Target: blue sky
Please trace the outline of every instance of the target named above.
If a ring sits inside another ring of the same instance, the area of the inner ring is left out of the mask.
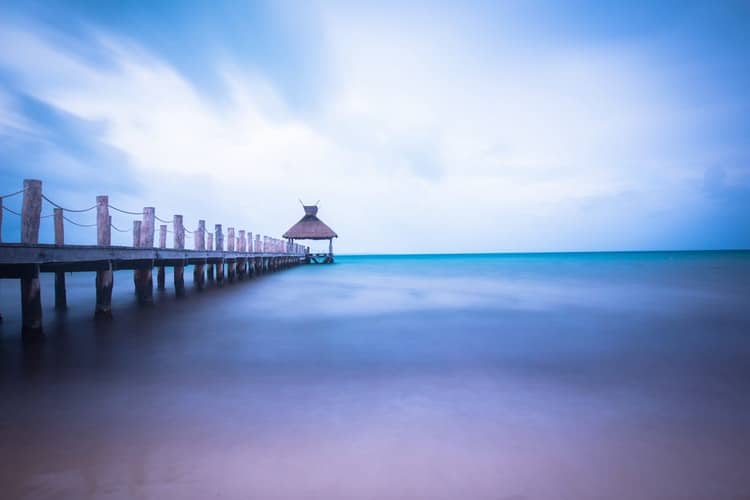
[[[277,237],[302,215],[297,200],[320,201],[320,216],[341,234],[337,246],[341,252],[431,252],[750,248],[750,5],[745,2],[280,2],[0,2],[0,195],[17,189],[24,177],[41,178],[47,195],[72,208],[90,206],[97,194],[109,194],[114,205],[130,209],[155,205],[161,218],[182,212],[189,228],[200,218]],[[14,241],[19,230],[13,216],[4,214],[3,240]],[[92,230],[68,228],[70,242],[94,242]],[[130,218],[115,215],[115,225],[130,227]],[[49,224],[44,222],[42,239],[51,239]],[[6,206],[17,208],[19,197],[6,200]],[[117,243],[127,243],[128,235],[116,235]]]

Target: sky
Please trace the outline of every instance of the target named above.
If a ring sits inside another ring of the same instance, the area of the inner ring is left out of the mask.
[[[98,194],[108,194],[112,205],[133,211],[152,205],[162,219],[183,213],[188,229],[199,219],[278,237],[303,215],[298,200],[319,204],[319,216],[340,235],[334,246],[339,253],[396,253],[707,249],[750,248],[750,2],[471,1],[399,2],[84,1],[24,2],[0,0],[0,196],[20,189],[24,178],[42,179],[44,193],[60,205],[76,209],[90,207]],[[94,229],[66,225],[66,239],[72,243],[95,243]],[[18,219],[7,211],[3,217],[2,241],[18,241]],[[130,229],[133,217],[113,212],[114,225]],[[41,241],[52,241],[51,219],[43,219]],[[93,213],[68,213],[70,220],[93,223]],[[115,232],[114,243],[128,244],[131,235]],[[5,206],[17,210],[21,196],[5,199]]]

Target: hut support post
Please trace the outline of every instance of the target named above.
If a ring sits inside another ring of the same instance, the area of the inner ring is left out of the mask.
[[[174,239],[174,249],[184,249],[185,236],[183,222],[183,215],[174,215],[173,221]],[[185,295],[184,276],[184,265],[179,264],[174,266],[174,283],[176,296],[181,297]]]
[[[159,265],[157,273],[157,289],[161,291],[165,290],[165,266]],[[159,248],[163,249],[166,248],[167,228],[165,224],[160,225],[159,240]]]
[[[55,271],[55,308],[59,310],[63,310],[67,309],[65,274],[63,271]],[[64,245],[63,209],[58,207],[54,208],[54,225],[55,245]]]
[[[30,266],[28,274],[21,278],[22,332],[23,341],[29,341],[39,340],[43,337],[42,326],[42,313],[39,274],[39,265]],[[42,181],[26,179],[24,183],[24,187],[21,220],[21,244],[37,244],[38,240],[42,199]]]
[[[111,300],[113,284],[113,272],[110,262],[108,270],[96,271],[96,295],[95,318],[100,319],[112,318],[111,305]],[[97,246],[110,246],[111,242],[111,220],[108,209],[108,196],[102,195],[96,197],[97,213]]]

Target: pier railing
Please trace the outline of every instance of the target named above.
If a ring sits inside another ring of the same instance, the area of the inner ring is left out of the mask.
[[[194,265],[193,284],[199,290],[203,289],[207,280],[221,285],[226,281],[240,280],[304,262],[308,249],[302,245],[228,226],[225,234],[223,224],[215,224],[213,232],[207,232],[205,220],[198,220],[192,230],[186,228],[181,214],[174,214],[170,220],[157,217],[155,207],[145,207],[140,211],[123,209],[111,204],[107,195],[96,196],[95,204],[85,208],[73,209],[62,206],[45,195],[40,180],[25,180],[22,189],[0,197],[0,278],[21,279],[21,300],[24,338],[41,337],[41,299],[39,277],[40,272],[55,272],[55,308],[66,308],[65,272],[96,271],[96,297],[95,318],[111,318],[111,300],[114,270],[134,269],[134,284],[139,304],[153,303],[153,268],[157,267],[157,288],[165,289],[165,267],[173,267],[175,295],[185,295],[184,267]],[[123,215],[140,217],[132,222],[132,246],[112,246],[112,231],[125,232],[130,230],[113,225],[110,211]],[[65,222],[76,226],[96,228],[96,244],[88,245],[65,244]],[[2,242],[3,213],[20,218],[20,240],[16,242]],[[39,243],[41,221],[52,218],[54,233],[54,243]],[[21,209],[15,210],[6,206],[5,199],[22,196]],[[41,214],[46,203],[51,209],[51,213]],[[159,222],[158,245],[155,239],[157,222]],[[186,240],[192,240],[192,249],[186,248]],[[80,216],[90,213],[94,216],[86,220]]]

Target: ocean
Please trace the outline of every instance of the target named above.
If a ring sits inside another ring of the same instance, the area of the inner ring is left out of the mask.
[[[396,256],[339,256],[335,265],[304,266],[198,293],[189,286],[193,269],[186,269],[188,296],[176,299],[171,289],[155,293],[154,307],[137,307],[130,270],[115,272],[112,322],[94,322],[94,274],[68,274],[69,311],[55,313],[51,274],[42,276],[46,343],[26,347],[20,340],[19,284],[9,279],[0,285],[0,438],[0,497],[11,499],[227,498],[412,499],[750,499],[750,252],[647,252]]]

